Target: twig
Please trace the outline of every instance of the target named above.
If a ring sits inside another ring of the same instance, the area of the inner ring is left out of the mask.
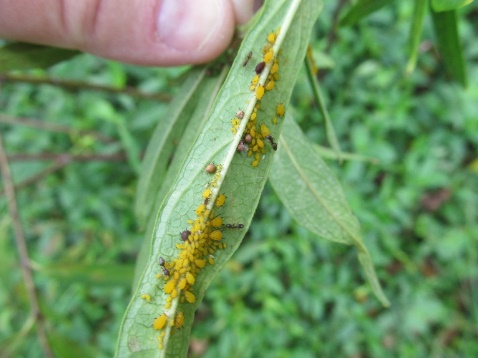
[[[10,115],[0,114],[0,123],[15,125],[19,125],[42,129],[54,132],[63,133],[70,135],[81,135],[83,136],[90,135],[105,143],[111,143],[115,141],[113,138],[106,136],[101,133],[95,131],[85,130],[79,130],[73,129],[67,126],[62,125],[53,123],[48,123],[40,120],[28,118],[16,117],[8,116]]]
[[[46,77],[40,77],[22,74],[20,75],[15,75],[7,73],[0,73],[0,82],[15,82],[35,84],[44,84],[56,86],[69,90],[77,91],[80,90],[87,90],[100,91],[115,94],[125,94],[137,98],[161,101],[166,102],[170,101],[172,97],[170,94],[164,93],[147,93],[137,90],[136,88],[127,86],[123,87],[114,87],[89,83],[85,82],[69,80],[64,80]]]
[[[0,169],[3,179],[5,194],[7,198],[7,204],[13,227],[16,245],[20,258],[20,264],[30,304],[31,314],[35,319],[37,323],[37,332],[43,351],[45,357],[50,358],[54,357],[48,341],[44,319],[41,313],[38,301],[38,297],[34,282],[33,275],[29,265],[29,259],[25,236],[21,223],[16,200],[15,191],[12,179],[8,161],[4,147],[1,132],[0,134]]]
[[[124,152],[118,152],[120,153],[106,154],[91,153],[87,154],[71,154],[45,153],[17,153],[8,155],[8,159],[10,162],[17,161],[33,161],[54,160],[58,161],[60,159],[64,161],[65,160],[65,156],[68,157],[68,161],[84,162],[95,161],[112,161],[110,162],[119,161],[124,161],[128,158]]]

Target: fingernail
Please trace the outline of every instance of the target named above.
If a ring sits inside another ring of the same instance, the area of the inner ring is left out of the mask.
[[[220,2],[214,0],[210,1],[168,0],[163,0],[159,10],[157,26],[157,35],[160,42],[171,48],[182,51],[201,48],[215,32],[214,29],[220,15]]]

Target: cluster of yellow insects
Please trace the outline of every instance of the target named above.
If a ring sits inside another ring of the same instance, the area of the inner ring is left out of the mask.
[[[262,51],[262,61],[257,64],[254,69],[255,74],[250,85],[250,90],[255,93],[256,103],[248,122],[242,138],[237,148],[237,151],[247,153],[248,158],[253,156],[252,166],[256,168],[266,152],[264,140],[268,140],[273,150],[277,150],[277,143],[275,143],[270,130],[266,123],[259,123],[258,118],[258,114],[261,107],[262,99],[265,93],[274,89],[276,82],[280,80],[279,72],[279,60],[278,56],[274,56],[273,46],[275,43],[280,30],[279,28],[277,31],[269,33],[267,37],[267,42]],[[238,129],[244,114],[243,110],[239,110],[231,121],[232,125],[231,130],[235,135]],[[278,103],[276,110],[276,114],[271,121],[273,125],[277,124],[277,117],[283,117],[285,114],[285,109],[283,103]],[[261,75],[266,66],[270,66],[270,70],[264,85],[259,84],[259,80]],[[252,52],[249,53],[243,66],[247,65],[252,57]]]
[[[180,303],[196,303],[196,296],[192,289],[199,273],[207,264],[214,265],[214,254],[216,250],[226,248],[226,244],[223,240],[223,228],[230,229],[243,229],[245,225],[234,223],[224,224],[222,217],[217,214],[226,202],[226,195],[217,193],[218,183],[221,179],[222,166],[211,163],[204,168],[206,173],[213,176],[202,193],[202,200],[195,210],[196,216],[194,220],[187,220],[188,228],[179,233],[176,247],[179,251],[178,257],[168,261],[161,256],[158,263],[160,272],[155,276],[164,282],[163,290],[166,295],[165,311],[153,320],[152,327],[159,332],[157,337],[158,343],[158,348],[162,349],[165,335],[168,330],[172,334],[183,327],[185,317],[182,311],[167,315],[167,311],[177,299]],[[237,152],[246,152],[248,157],[254,156],[251,165],[256,168],[265,152],[264,140],[268,141],[272,149],[276,150],[277,146],[266,123],[258,123],[257,117],[265,91],[271,91],[275,86],[275,82],[279,80],[279,61],[274,54],[273,47],[280,29],[267,35],[267,43],[262,50],[263,54],[262,61],[255,66],[255,73],[249,89],[255,93],[256,103],[238,147]],[[244,111],[238,110],[232,122],[232,132],[236,133],[240,122],[244,117]],[[270,70],[266,81],[264,85],[259,84],[259,77],[266,67]],[[285,113],[284,104],[278,103],[276,111],[277,117],[283,117]],[[150,294],[144,293],[140,297],[150,303],[151,299]],[[246,66],[253,53],[249,53],[243,65]],[[277,118],[273,117],[272,123],[277,124]]]

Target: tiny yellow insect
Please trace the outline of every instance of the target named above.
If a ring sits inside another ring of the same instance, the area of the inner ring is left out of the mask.
[[[264,94],[265,90],[263,86],[262,85],[258,85],[256,88],[256,96],[257,100],[261,100]]]
[[[219,227],[223,225],[223,221],[221,217],[218,216],[218,217],[213,218],[210,222],[211,226],[215,227]]]
[[[276,40],[277,35],[275,34],[277,33],[272,32],[270,33],[269,33],[267,37],[267,41],[271,44],[274,44]]]
[[[189,284],[192,285],[195,283],[195,279],[193,275],[189,272],[187,272],[186,275],[186,279]]]
[[[188,291],[185,291],[185,295],[186,301],[192,304],[193,303],[196,301],[196,297],[195,296],[192,292]]]
[[[202,268],[205,266],[206,262],[205,260],[200,259],[196,259],[194,262],[197,267]]]
[[[285,108],[283,103],[280,103],[277,105],[276,114],[280,117],[284,116],[285,112]]]
[[[272,48],[270,48],[264,55],[263,59],[265,63],[269,63],[273,58],[274,56],[274,52]]]
[[[182,312],[178,312],[175,317],[174,324],[175,328],[179,329],[183,327],[184,321],[184,313]]]
[[[264,137],[268,137],[266,136],[270,135],[270,131],[268,127],[264,124],[261,124],[261,135]]]
[[[272,80],[271,80],[267,82],[265,88],[265,90],[269,91],[273,89],[275,85],[275,82]]]
[[[226,196],[224,194],[220,194],[216,200],[216,205],[217,207],[221,207],[225,204],[226,198]]]
[[[164,292],[168,294],[169,294],[174,290],[175,286],[175,282],[176,281],[172,280],[168,282],[167,282],[164,287]]]
[[[218,241],[222,239],[222,232],[219,230],[214,230],[216,231],[212,231],[209,235],[210,238],[214,240]]]
[[[211,188],[207,188],[203,193],[202,196],[204,199],[208,198],[211,194]]]
[[[277,73],[279,69],[279,64],[276,62],[275,62],[272,67],[270,73],[273,74]]]
[[[156,318],[155,319],[153,323],[153,326],[155,330],[161,330],[165,326],[167,321],[167,317],[166,314],[163,313],[163,314]]]
[[[140,296],[140,297],[148,302],[151,302],[151,296],[149,294],[145,293]]]

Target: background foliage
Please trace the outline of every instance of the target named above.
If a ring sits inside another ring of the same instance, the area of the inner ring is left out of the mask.
[[[475,248],[478,235],[478,166],[477,162],[478,124],[478,43],[478,10],[475,4],[460,10],[460,32],[468,68],[467,90],[450,81],[435,51],[431,19],[426,18],[417,67],[412,76],[404,76],[407,59],[407,37],[412,14],[411,3],[385,7],[353,26],[334,29],[335,9],[329,2],[320,17],[312,45],[316,59],[323,69],[319,73],[327,105],[343,150],[377,158],[380,164],[352,161],[341,165],[330,161],[363,228],[364,237],[392,307],[385,311],[374,298],[364,280],[354,253],[350,248],[320,240],[294,223],[270,187],[266,186],[255,219],[241,247],[210,287],[196,317],[191,348],[192,356],[333,356],[383,356],[384,351],[396,356],[478,356],[477,302],[478,258]],[[162,119],[168,102],[90,90],[68,91],[59,86],[3,81],[0,94],[1,128],[11,162],[23,222],[48,328],[58,356],[112,356],[121,319],[129,299],[135,259],[143,235],[132,214],[138,164],[156,122]],[[20,331],[30,310],[7,215],[0,216],[0,284],[0,351],[14,348],[14,356],[41,356],[35,330]],[[157,69],[135,67],[81,55],[45,71],[36,70],[25,73],[113,86],[129,85],[145,92],[174,96],[185,68]],[[326,144],[322,118],[313,103],[305,72],[300,78],[293,97],[296,118],[313,143]],[[8,117],[33,118],[41,129],[8,123]],[[37,175],[47,168],[57,169],[42,178]],[[50,153],[69,155],[43,160]],[[0,200],[2,213],[7,213],[3,194]],[[23,181],[38,176],[32,183]],[[95,131],[81,136],[81,131]]]

